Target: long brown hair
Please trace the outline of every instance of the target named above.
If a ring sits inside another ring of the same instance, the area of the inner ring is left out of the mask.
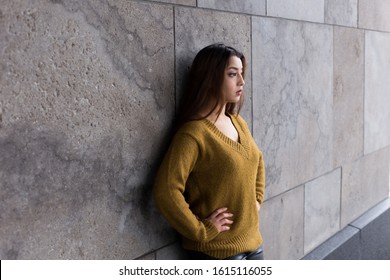
[[[193,61],[189,74],[187,87],[182,97],[178,112],[176,119],[175,130],[188,121],[206,118],[219,106],[221,107],[218,113],[218,117],[221,112],[224,101],[224,96],[221,89],[224,79],[225,70],[228,65],[230,57],[235,56],[241,59],[243,66],[243,77],[245,77],[246,63],[245,57],[242,53],[231,47],[220,43],[207,46],[198,52]],[[243,96],[241,96],[240,101],[236,103],[227,103],[226,108],[226,112],[230,114],[238,114],[243,104]],[[198,116],[200,111],[210,105],[211,102],[214,102],[212,109],[206,116]]]

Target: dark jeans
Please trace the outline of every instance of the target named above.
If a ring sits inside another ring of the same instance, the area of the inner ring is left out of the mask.
[[[260,247],[253,251],[246,252],[242,253],[226,258],[225,260],[264,260],[263,249],[261,245]],[[195,251],[187,251],[189,255],[190,259],[195,260],[217,260],[217,259],[203,253]]]

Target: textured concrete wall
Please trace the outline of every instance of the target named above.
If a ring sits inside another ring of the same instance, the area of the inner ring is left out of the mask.
[[[255,140],[264,152],[267,176],[266,200],[261,211],[261,229],[264,236],[266,257],[270,259],[299,259],[389,195],[390,125],[389,61],[390,35],[389,17],[390,7],[387,1],[327,0],[316,1],[236,0],[213,1],[189,0],[136,1],[126,0],[80,1],[42,0],[20,1],[2,0],[0,13],[0,259],[166,259],[183,258],[176,236],[156,210],[151,199],[151,187],[155,171],[167,144],[167,136],[190,61],[199,49],[213,42],[225,42],[242,50],[248,58],[249,66],[246,87],[247,96],[243,114],[252,129]]]

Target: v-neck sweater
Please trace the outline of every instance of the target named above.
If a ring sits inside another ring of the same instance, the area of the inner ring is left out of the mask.
[[[255,143],[246,123],[239,115],[229,115],[231,120],[239,135],[239,142],[234,141],[221,132],[212,122],[206,119],[191,121],[183,125],[175,135],[157,173],[153,190],[156,204],[166,219],[182,235],[182,245],[184,249],[199,251],[215,258],[222,259],[240,253],[254,250],[262,244],[262,238],[259,228],[259,217],[256,205],[256,200],[262,205],[265,185],[264,164],[262,154]],[[219,233],[217,229],[207,218],[216,210],[227,206],[229,213],[233,213],[233,222],[230,226],[230,230]]]

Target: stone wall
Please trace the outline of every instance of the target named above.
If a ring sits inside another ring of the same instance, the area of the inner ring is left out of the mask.
[[[171,0],[149,1],[111,0],[50,0],[1,0],[0,12],[0,259],[174,259],[183,257],[175,234],[153,206],[151,191],[154,174],[164,152],[176,105],[189,64],[197,51],[210,43],[221,42],[235,46],[247,55],[249,69],[246,84],[246,104],[242,114],[252,129],[254,137],[264,154],[267,178],[266,195],[260,221],[265,243],[264,247],[267,259],[300,259],[389,195],[390,122],[390,2],[385,0],[283,0]]]

